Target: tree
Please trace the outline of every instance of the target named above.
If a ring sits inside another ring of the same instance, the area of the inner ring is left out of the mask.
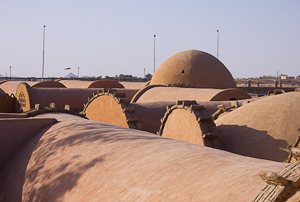
[[[150,79],[152,78],[152,74],[149,73],[145,75],[145,78]]]
[[[111,80],[115,78],[111,77],[110,77],[106,75],[104,78],[104,79]]]
[[[258,78],[265,79],[276,79],[276,77],[269,75],[270,76],[263,75],[265,76],[261,76]]]

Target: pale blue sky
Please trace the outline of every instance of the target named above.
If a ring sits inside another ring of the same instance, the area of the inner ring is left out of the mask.
[[[32,0],[23,1],[19,0],[0,0],[0,74],[9,74],[9,66],[12,66],[12,75],[27,77],[32,76],[41,77],[42,69],[43,28],[46,24],[45,57],[45,77],[59,77],[71,72],[77,75],[77,67],[80,67],[80,76],[112,76],[121,74],[129,74],[143,77],[145,67],[147,73],[153,74],[153,35],[156,34],[156,69],[166,59],[176,53],[187,50],[194,49],[200,50],[216,56],[217,50],[217,34],[216,30],[220,30],[219,59],[229,70],[235,78],[250,77],[265,75],[275,75],[277,71],[293,76],[300,76],[300,0],[287,1],[269,0],[203,1],[199,0],[171,1],[157,0],[145,1],[104,1],[88,0],[84,1]],[[67,67],[71,67],[70,71],[63,70]]]

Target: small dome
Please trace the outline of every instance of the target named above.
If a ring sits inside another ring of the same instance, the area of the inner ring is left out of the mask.
[[[207,53],[201,51],[195,50],[190,50],[186,51],[180,52],[170,57],[162,63],[154,74],[150,83],[150,85],[172,85],[189,86],[199,88],[231,88],[236,87],[235,82],[231,74],[228,70],[218,59],[211,55]]]

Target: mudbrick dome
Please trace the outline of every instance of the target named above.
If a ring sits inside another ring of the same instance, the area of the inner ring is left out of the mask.
[[[149,85],[153,85],[180,86],[185,87],[208,88],[231,88],[236,87],[235,82],[231,74],[225,66],[216,58],[208,53],[196,50],[189,50],[187,51],[180,52],[170,57],[162,63],[154,74],[152,79]]]

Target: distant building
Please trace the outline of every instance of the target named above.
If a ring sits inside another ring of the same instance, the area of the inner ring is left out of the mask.
[[[289,79],[295,79],[295,77],[291,76],[284,76],[286,75],[279,77],[284,80]]]

